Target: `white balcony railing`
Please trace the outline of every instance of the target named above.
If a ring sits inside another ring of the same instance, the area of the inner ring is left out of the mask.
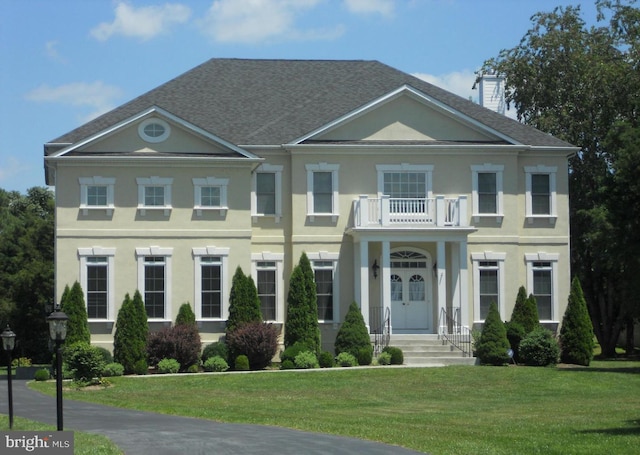
[[[439,227],[450,226],[467,226],[467,196],[460,196],[453,198],[447,198],[441,194],[433,198],[394,198],[384,195],[380,198],[371,198],[366,195],[361,195],[354,203],[354,219],[355,227],[380,227],[403,226],[435,226]]]

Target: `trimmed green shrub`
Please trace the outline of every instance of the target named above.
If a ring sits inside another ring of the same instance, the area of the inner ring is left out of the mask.
[[[77,342],[64,348],[63,358],[67,365],[70,371],[72,371],[74,380],[79,381],[90,381],[94,378],[101,378],[105,365],[102,356],[96,347],[84,342]]]
[[[147,359],[140,359],[134,364],[133,369],[133,374],[140,375],[144,375],[148,374],[148,364],[146,360]],[[126,373],[126,368],[125,371]]]
[[[280,369],[283,370],[295,369],[296,368],[294,363],[292,360],[288,360],[282,361]]]
[[[269,366],[273,358],[277,351],[278,342],[277,341],[279,330],[272,324],[260,322],[250,322],[242,325],[233,332],[228,333],[226,340],[227,345],[230,351],[242,355],[246,355],[253,370],[259,370]]]
[[[113,360],[123,365],[126,374],[136,373],[137,374],[146,374],[147,365],[146,362],[146,347],[148,332],[147,316],[143,301],[140,292],[135,290],[133,301],[127,293],[118,313],[114,338],[114,351]],[[144,369],[145,373],[137,373],[137,371],[142,371],[142,361],[144,361]]]
[[[195,364],[199,364],[200,360],[201,342],[200,336],[196,325],[186,324],[170,327],[166,327],[157,332],[150,333],[148,338],[147,347],[148,360],[151,365],[155,365],[161,360],[165,358],[175,359],[184,369],[180,371],[186,371],[188,367]]]
[[[228,350],[225,342],[220,341],[208,344],[203,350],[201,358],[203,363],[214,356],[218,356],[225,360],[225,362],[228,362]]]
[[[298,354],[295,358],[294,363],[296,368],[301,369],[308,369],[319,368],[319,364],[318,360],[316,356],[313,352],[309,351],[305,351]]]
[[[235,363],[235,370],[238,371],[247,371],[250,369],[250,365],[248,357],[245,355],[240,355],[236,358]]]
[[[540,366],[555,365],[559,359],[560,350],[558,342],[552,332],[539,325],[521,341],[519,354],[521,361],[530,366]]]
[[[322,368],[332,368],[334,365],[334,358],[333,356],[330,352],[326,351],[322,351],[318,358],[319,366]]]
[[[45,381],[49,380],[51,375],[49,370],[45,368],[44,368],[37,370],[34,375],[34,379],[37,381]]]
[[[68,292],[63,293],[65,298],[61,303],[61,310],[68,316],[67,329],[65,344],[70,345],[74,344],[78,342],[91,343],[91,338],[88,323],[88,317],[85,304],[83,291],[79,283],[76,281]]]
[[[539,319],[536,302],[533,295],[527,296],[525,286],[520,286],[510,321],[510,322],[520,324],[524,329],[526,334],[530,333],[533,329],[537,327],[539,323]]]
[[[186,371],[188,373],[198,373],[199,371],[199,365],[197,364],[193,364],[189,366]]]
[[[358,362],[355,356],[346,351],[344,352],[340,352],[336,357],[336,365],[343,367],[349,367],[358,366]]]
[[[204,363],[203,367],[205,371],[210,372],[223,372],[228,370],[229,366],[226,360],[220,356],[214,355],[216,356],[209,357]]]
[[[175,324],[176,326],[181,325],[196,325],[195,315],[189,303],[183,303],[180,307],[176,319]]]
[[[157,365],[157,372],[160,374],[174,374],[179,372],[181,367],[180,363],[175,359],[170,359],[166,358],[159,361]]]
[[[96,348],[102,357],[105,364],[108,364],[113,362],[113,357],[110,351],[107,349],[103,347],[96,346]]]
[[[392,346],[388,346],[383,349],[383,353],[389,353],[391,356],[391,365],[402,365],[404,361],[403,352],[400,348]]]
[[[104,368],[102,374],[105,377],[109,377],[122,376],[124,373],[124,368],[121,364],[114,362],[107,364]]]
[[[382,352],[378,355],[377,359],[377,363],[380,365],[391,365],[391,361],[392,355],[388,352]]]
[[[335,344],[335,353],[337,355],[343,352],[348,352],[365,365],[370,364],[373,356],[373,347],[371,343],[370,336],[367,329],[361,312],[356,302],[352,302],[345,317],[345,319],[336,337]]]
[[[252,278],[244,274],[241,268],[238,266],[232,279],[232,285],[229,298],[229,317],[226,323],[226,333],[228,334],[236,330],[243,324],[253,322],[262,322],[262,317],[260,307],[260,301],[258,296],[256,287]]]
[[[497,306],[494,301],[490,305],[489,311],[485,320],[481,337],[476,348],[476,353],[481,364],[494,365],[502,365],[507,364],[510,360],[508,353],[510,345],[506,335],[505,324],[501,321]]]
[[[281,362],[284,362],[288,360],[293,363],[295,360],[295,358],[299,353],[312,350],[305,343],[301,342],[296,342],[291,346],[287,347],[281,355]]]
[[[561,362],[566,363],[588,366],[593,358],[594,340],[593,326],[579,280],[576,276],[572,281],[570,294],[568,300],[568,305],[564,314],[562,324],[560,331],[560,341],[561,351],[560,358]]]
[[[308,346],[311,351],[318,353],[321,347],[318,319],[317,296],[314,275],[311,265],[306,253],[302,253],[298,264],[294,267],[290,279],[287,300],[287,312],[285,324],[284,343],[285,347],[293,346],[297,342],[301,342]]]

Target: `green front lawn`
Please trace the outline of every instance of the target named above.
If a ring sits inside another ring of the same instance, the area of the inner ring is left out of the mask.
[[[443,454],[592,454],[597,453],[636,454],[640,443],[640,362],[596,361],[588,368],[477,367],[457,366],[438,368],[405,368],[383,367],[367,369],[334,368],[329,370],[191,375],[110,378],[114,386],[104,390],[65,391],[65,399],[78,399],[129,408],[222,421],[272,425],[380,441],[438,455]],[[32,383],[34,388],[55,395],[55,383]]]

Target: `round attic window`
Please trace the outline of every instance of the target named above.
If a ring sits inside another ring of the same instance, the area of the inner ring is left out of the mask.
[[[164,141],[169,137],[170,131],[169,125],[164,120],[153,118],[143,121],[139,126],[138,131],[141,138],[147,142],[156,143]]]

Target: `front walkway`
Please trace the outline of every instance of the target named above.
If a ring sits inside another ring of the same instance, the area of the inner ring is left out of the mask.
[[[410,450],[373,442],[329,435],[305,432],[283,428],[254,425],[233,424],[129,410],[64,399],[64,429],[100,434],[109,438],[127,455],[145,455],[212,454],[220,455],[233,454],[276,454],[280,455],[319,454],[334,454],[405,455],[419,453]],[[29,389],[24,380],[13,380],[13,401],[14,415],[56,426],[56,398]],[[6,378],[0,381],[0,413],[8,415]]]

